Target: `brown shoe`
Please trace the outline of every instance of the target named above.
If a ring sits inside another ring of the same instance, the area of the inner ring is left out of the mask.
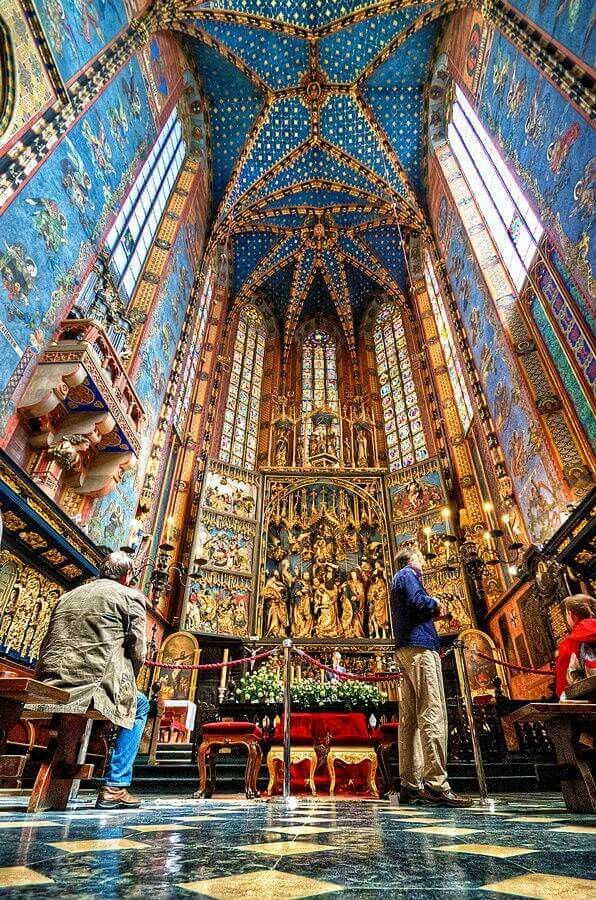
[[[419,789],[413,789],[409,787],[402,787],[399,792],[399,805],[401,806],[416,805],[422,801],[422,791]]]
[[[115,787],[105,786],[100,789],[95,806],[100,809],[123,809],[121,808],[132,809],[139,808],[141,804],[140,800],[130,795],[126,787]]]
[[[470,798],[459,797],[450,790],[443,792],[435,791],[426,785],[420,794],[420,803],[441,807],[462,808],[467,808],[472,806],[473,802]]]

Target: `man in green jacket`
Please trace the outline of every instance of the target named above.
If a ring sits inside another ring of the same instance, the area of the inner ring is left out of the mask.
[[[35,676],[40,680],[70,692],[71,701],[55,711],[74,713],[94,709],[120,728],[96,806],[103,809],[130,808],[138,807],[141,803],[128,793],[133,767],[149,709],[148,699],[137,691],[136,678],[146,657],[146,629],[145,596],[130,585],[134,565],[128,554],[119,551],[110,554],[103,562],[97,579],[65,593],[57,603],[51,615],[47,632],[41,646]]]

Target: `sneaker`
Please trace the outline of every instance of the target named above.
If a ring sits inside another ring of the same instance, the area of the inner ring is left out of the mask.
[[[416,805],[421,801],[423,791],[419,789],[413,789],[409,787],[402,787],[399,792],[398,798],[399,800],[399,805]]]
[[[130,795],[126,787],[115,787],[105,786],[100,789],[95,806],[100,809],[123,809],[121,808],[132,809],[139,808],[141,804],[140,800]]]
[[[473,801],[469,798],[459,797],[450,789],[444,792],[436,791],[425,785],[420,794],[420,801],[427,805],[432,805],[441,807],[462,808],[467,808],[472,806]]]

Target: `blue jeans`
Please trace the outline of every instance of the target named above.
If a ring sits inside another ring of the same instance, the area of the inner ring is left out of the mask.
[[[138,692],[135,718],[132,729],[120,728],[114,747],[111,758],[106,768],[105,777],[105,785],[111,787],[128,787],[132,780],[133,766],[146,722],[150,706],[149,701],[145,695]]]

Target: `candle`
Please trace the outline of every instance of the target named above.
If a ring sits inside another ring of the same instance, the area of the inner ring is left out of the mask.
[[[459,524],[462,529],[469,526],[469,517],[468,512],[465,508],[459,509]]]
[[[493,543],[492,536],[490,532],[491,531],[485,531],[484,534],[484,539],[487,545],[488,549],[492,551],[493,547]]]
[[[228,671],[227,666],[221,669],[220,683],[219,686],[221,691],[225,690],[227,679],[227,675]],[[224,663],[228,662],[229,658],[229,648],[225,647],[223,655],[223,661]]]
[[[487,523],[490,530],[496,530],[496,519],[494,515],[494,507],[492,502],[486,501],[482,504],[487,517]]]
[[[320,674],[320,682],[322,686],[324,683],[324,679],[325,673],[323,669],[321,669],[319,670]]]
[[[292,664],[290,668],[290,684],[293,684],[295,679],[295,666]]]
[[[296,678],[299,683],[302,679],[302,669],[300,664],[299,663],[296,667]]]
[[[429,554],[432,552],[431,547],[431,536],[432,528],[429,526],[425,526],[423,531],[426,536],[427,553]]]
[[[506,532],[511,543],[515,542],[514,541],[514,536],[509,514],[503,514],[500,519],[505,527]]]
[[[445,507],[442,511],[442,516],[445,521],[446,534],[451,535],[451,511],[449,507]]]

